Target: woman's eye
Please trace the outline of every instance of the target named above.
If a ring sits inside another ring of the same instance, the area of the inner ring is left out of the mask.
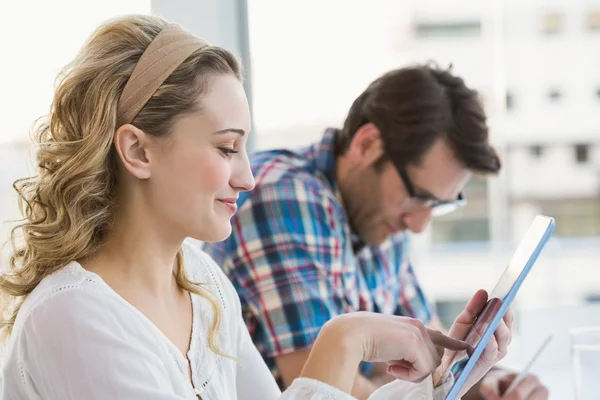
[[[219,147],[219,149],[226,157],[230,157],[234,154],[236,154],[239,152],[230,148],[223,147]]]

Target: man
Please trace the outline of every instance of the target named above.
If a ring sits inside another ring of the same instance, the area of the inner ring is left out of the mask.
[[[358,310],[364,310],[415,317],[434,326],[440,324],[421,289],[407,257],[408,232],[419,233],[425,229],[432,215],[448,212],[465,204],[463,188],[473,173],[494,174],[500,170],[499,158],[489,142],[485,115],[476,93],[448,71],[425,65],[391,71],[373,82],[353,103],[342,129],[327,129],[321,142],[301,150],[275,150],[256,154],[251,161],[257,184],[254,191],[240,195],[231,237],[223,243],[209,244],[205,248],[224,269],[240,294],[246,322],[256,345],[282,386],[288,386],[300,373],[311,346],[323,324],[335,315]],[[497,395],[515,375],[496,369],[467,398],[545,399],[548,391],[533,376],[518,387],[517,397],[501,397]],[[357,376],[353,392],[354,397],[365,399],[386,380],[385,366],[365,364]]]

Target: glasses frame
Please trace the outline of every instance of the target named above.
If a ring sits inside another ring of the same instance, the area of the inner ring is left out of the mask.
[[[461,191],[458,195],[456,200],[441,200],[432,198],[428,196],[424,196],[417,193],[414,186],[405,169],[396,165],[397,171],[411,199],[417,202],[424,207],[429,208],[432,210],[433,215],[438,216],[452,212],[459,208],[464,207],[467,203],[465,194]]]

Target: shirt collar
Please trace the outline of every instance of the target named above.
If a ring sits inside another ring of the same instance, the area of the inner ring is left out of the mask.
[[[320,142],[315,145],[315,166],[328,180],[339,202],[343,205],[343,200],[337,184],[336,175],[336,150],[335,148],[337,136],[340,134],[340,130],[336,128],[327,128],[324,133]],[[359,235],[350,228],[351,232],[351,241],[355,254],[365,246],[365,242],[361,239]]]
[[[324,133],[320,142],[315,145],[315,156],[314,160],[316,169],[320,171],[327,179],[334,191],[337,192],[336,169],[336,153],[335,148],[337,135],[339,134],[340,130],[336,128],[327,128]]]

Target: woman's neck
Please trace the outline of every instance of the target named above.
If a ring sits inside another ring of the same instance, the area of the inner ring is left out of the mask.
[[[115,289],[119,287],[126,287],[130,290],[140,291],[161,298],[177,289],[174,277],[174,271],[177,253],[181,247],[183,237],[175,238],[175,235],[169,235],[168,228],[152,217],[152,213],[145,211],[143,206],[136,206],[129,209],[122,208],[115,214],[112,229],[108,232],[106,242],[98,252],[87,259],[80,261],[84,268],[97,274]]]

